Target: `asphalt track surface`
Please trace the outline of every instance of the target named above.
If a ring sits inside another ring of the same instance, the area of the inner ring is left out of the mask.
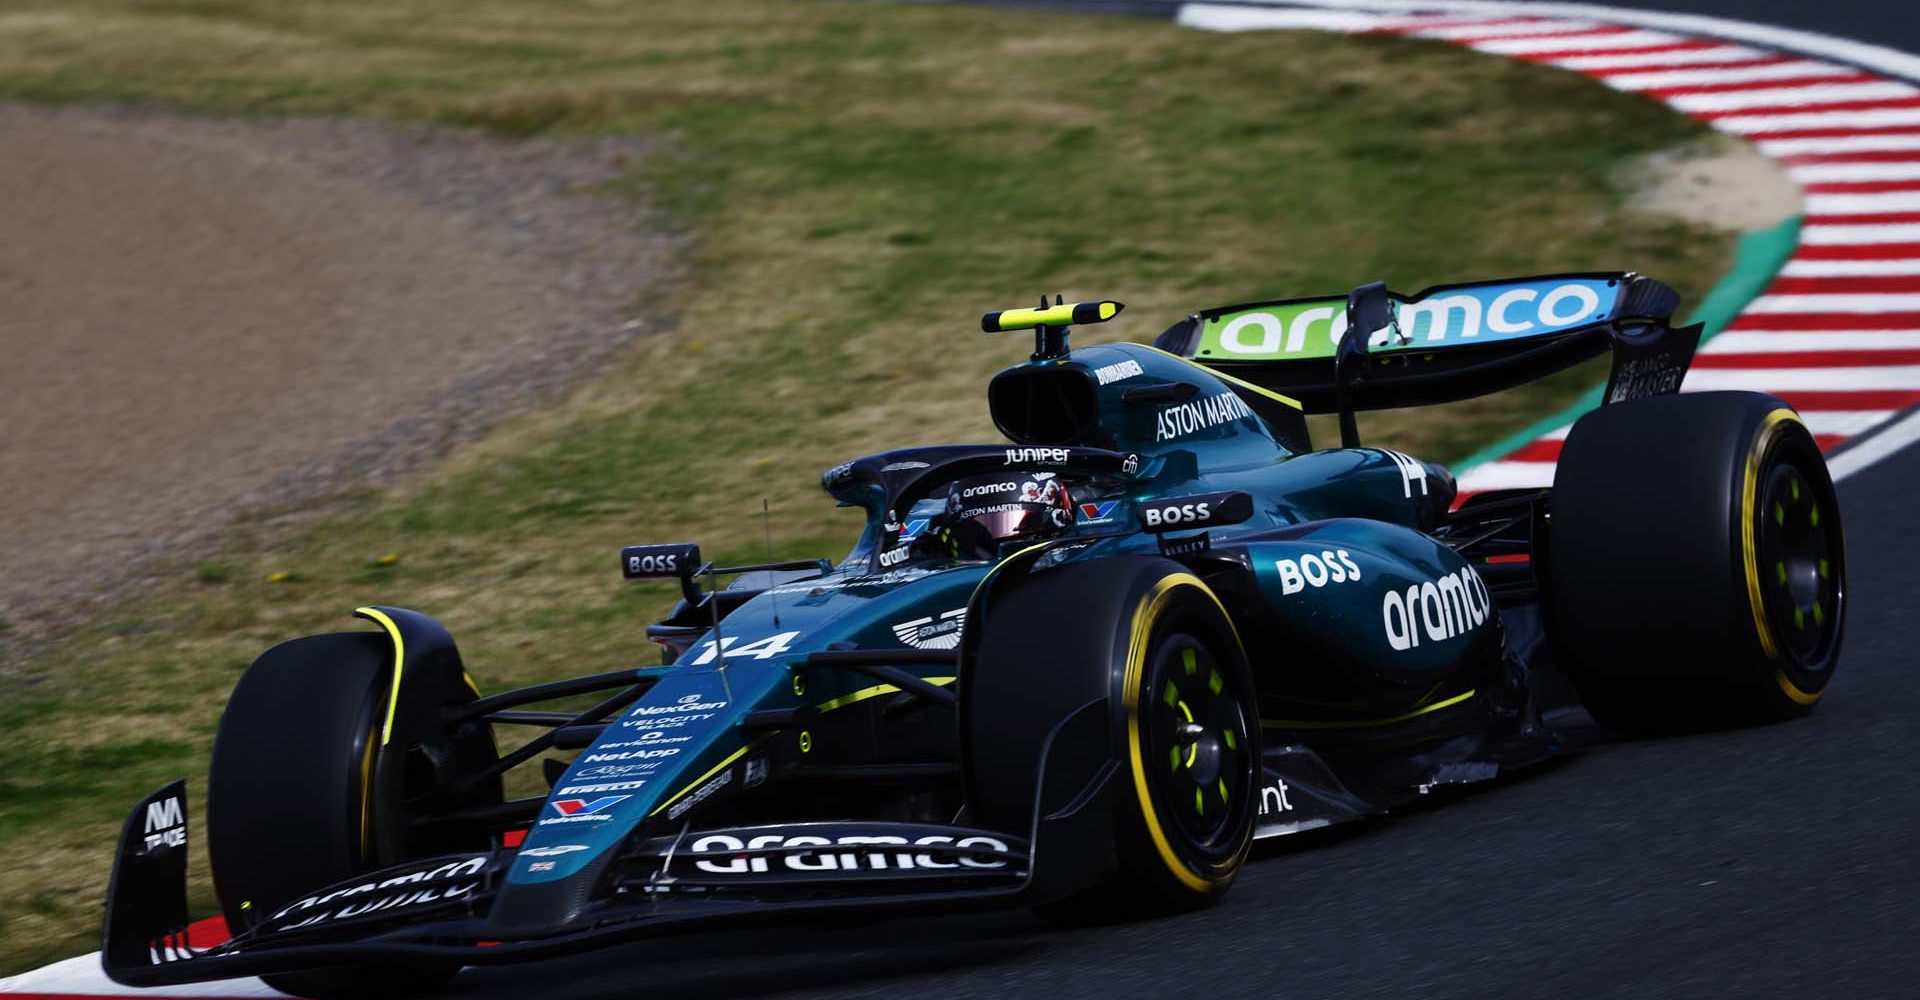
[[[1909,997],[1920,995],[1920,751],[1914,735],[1920,692],[1910,673],[1920,641],[1920,537],[1908,528],[1920,498],[1920,448],[1909,448],[1840,484],[1849,541],[1851,607],[1842,669],[1818,712],[1797,723],[1682,738],[1606,745],[1547,772],[1311,844],[1270,843],[1221,905],[1197,915],[1088,930],[1050,931],[1022,914],[982,915],[673,937],[538,967],[467,974],[454,992],[468,996],[739,996],[1144,997]],[[1709,14],[1821,31],[1920,52],[1920,6],[1901,0],[1695,0],[1627,3],[1620,6]],[[1055,1],[1118,13],[1165,12],[1151,4]]]

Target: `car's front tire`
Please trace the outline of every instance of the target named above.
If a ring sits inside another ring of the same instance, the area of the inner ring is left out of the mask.
[[[1209,586],[1177,564],[1157,558],[1123,557],[1046,569],[996,597],[970,661],[963,713],[975,818],[998,828],[1023,829],[1030,820],[1035,768],[1048,727],[1091,697],[1107,696],[1119,763],[1111,817],[1114,859],[1107,879],[1037,908],[1044,916],[1076,922],[1179,912],[1210,905],[1229,889],[1247,855],[1257,814],[1261,766],[1258,712],[1251,674],[1229,616]]]
[[[1547,556],[1550,635],[1589,712],[1602,724],[1627,733],[1667,732],[1795,718],[1810,711],[1830,685],[1838,661],[1845,610],[1845,560],[1836,493],[1815,439],[1787,403],[1759,393],[1715,392],[1651,398],[1603,407],[1581,418],[1565,442],[1555,479]]]
[[[411,823],[421,815],[428,758],[461,766],[494,755],[490,732],[470,724],[405,746],[381,746],[395,652],[385,636],[368,632],[309,636],[283,643],[262,654],[244,673],[229,700],[216,737],[209,776],[209,852],[217,892],[229,926],[238,932],[306,894],[383,866],[461,846],[485,850],[485,837],[472,844],[421,842]],[[319,998],[403,996],[444,985],[460,968],[440,963],[369,963],[357,966],[265,975],[268,985],[293,995]],[[408,755],[389,781],[376,776],[376,754],[384,750]],[[499,800],[498,781],[466,794],[473,804]],[[475,697],[464,687],[438,693],[449,704]]]

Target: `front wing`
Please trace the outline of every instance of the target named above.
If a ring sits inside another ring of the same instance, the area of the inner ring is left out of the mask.
[[[1105,702],[1088,703],[1056,726],[1042,751],[1036,820],[1025,834],[957,827],[878,822],[804,823],[678,831],[626,844],[597,905],[577,924],[507,933],[490,918],[492,903],[518,850],[501,845],[488,852],[426,859],[378,871],[255,916],[228,941],[208,949],[193,948],[188,941],[186,782],[177,780],[138,803],[123,828],[107,898],[101,961],[110,979],[142,988],[378,961],[430,961],[492,966],[557,957],[667,931],[837,911],[952,909],[1030,904],[1064,896],[1099,879],[1111,854],[1110,802],[1116,770],[1083,749],[1106,740]],[[1052,748],[1070,743],[1076,751],[1055,756]]]

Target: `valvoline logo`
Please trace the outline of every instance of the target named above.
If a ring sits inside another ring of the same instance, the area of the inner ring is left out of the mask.
[[[930,523],[930,518],[914,518],[907,521],[898,535],[897,544],[907,544],[926,531]]]
[[[1122,501],[1116,500],[1085,503],[1079,504],[1080,523],[1099,523],[1110,519],[1114,512]]]
[[[611,795],[589,800],[576,798],[552,801],[550,805],[563,816],[572,817],[598,813],[630,797],[626,795]]]

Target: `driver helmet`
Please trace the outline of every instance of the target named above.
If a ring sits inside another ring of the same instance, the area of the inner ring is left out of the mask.
[[[1073,524],[1072,508],[1067,489],[1055,473],[1010,471],[960,479],[949,485],[945,509],[937,533],[955,557],[973,559],[994,559],[1002,542],[1050,537],[1065,530]]]

